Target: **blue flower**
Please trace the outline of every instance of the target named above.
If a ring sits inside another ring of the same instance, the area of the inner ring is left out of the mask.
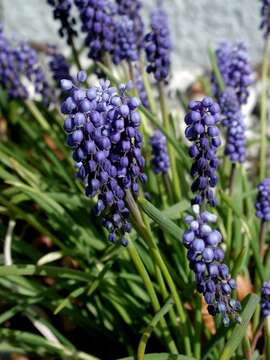
[[[145,161],[141,153],[142,143],[142,136],[139,130],[141,120],[140,115],[136,110],[140,103],[137,98],[127,96],[126,91],[130,88],[130,84],[121,84],[118,89],[111,87],[110,82],[102,80],[99,86],[83,89],[73,84],[71,80],[66,79],[61,81],[63,90],[67,91],[69,95],[62,104],[62,113],[67,115],[64,124],[64,128],[67,133],[67,143],[73,150],[73,155],[78,171],[77,175],[82,179],[85,185],[86,196],[97,197],[95,212],[97,216],[102,215],[102,223],[108,231],[110,241],[119,241],[124,245],[128,245],[124,234],[131,231],[131,226],[129,220],[129,212],[125,200],[126,190],[130,189],[134,195],[139,194],[139,181],[146,182],[146,176],[143,171]],[[84,73],[78,73],[78,80],[85,80]]]
[[[270,221],[270,178],[265,178],[258,186],[258,193],[256,205],[256,216],[262,220],[263,221]]]
[[[166,174],[168,171],[170,167],[170,161],[167,149],[167,143],[166,138],[162,133],[161,131],[157,130],[156,130],[150,139],[150,144],[152,147],[152,164],[154,172],[158,174],[159,173]]]

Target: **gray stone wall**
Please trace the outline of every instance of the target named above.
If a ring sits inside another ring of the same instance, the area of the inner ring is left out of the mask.
[[[260,31],[258,30],[259,22],[260,0],[164,0],[169,16],[173,38],[174,50],[174,63],[175,69],[180,69],[181,67],[200,66],[207,63],[207,47],[210,43],[214,45],[221,40],[228,39],[238,39],[247,41],[250,48],[251,55],[253,62],[258,61],[261,53],[262,45],[262,39]],[[28,39],[40,41],[55,42],[60,42],[57,33],[57,25],[52,19],[51,8],[47,5],[46,0],[0,0],[3,10],[1,14],[8,33],[13,35],[18,38]],[[149,12],[155,2],[154,0],[144,0],[145,9],[144,14],[146,19]]]

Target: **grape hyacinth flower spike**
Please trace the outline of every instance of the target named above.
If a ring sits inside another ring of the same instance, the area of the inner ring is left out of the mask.
[[[219,45],[216,51],[216,55],[218,67],[223,79],[225,87],[231,87],[235,92],[240,105],[246,104],[249,94],[248,87],[253,83],[251,65],[248,57],[247,48],[245,44],[241,42],[233,43],[223,42],[219,44]],[[222,91],[219,87],[218,82],[215,76],[216,75],[212,75],[212,84],[213,92],[216,98],[220,97]]]
[[[157,81],[162,81],[166,80],[169,74],[170,67],[171,61],[170,62],[171,45],[170,34],[167,15],[165,11],[159,6],[152,14],[151,19],[151,32],[146,35],[144,40],[145,42],[145,48],[146,56],[148,63],[147,69],[146,69],[148,73],[152,73]]]
[[[191,187],[192,193],[197,193],[193,200],[193,204],[201,204],[205,201],[209,203],[212,207],[216,205],[216,199],[212,189],[216,186],[218,179],[216,172],[219,162],[216,155],[217,149],[221,145],[221,141],[217,124],[220,120],[220,110],[219,105],[210,98],[205,98],[201,101],[191,101],[189,104],[189,110],[185,118],[185,122],[187,126],[185,133],[186,138],[194,144],[189,147],[189,155],[194,161],[191,170],[191,175],[194,179]]]
[[[265,178],[258,186],[258,194],[256,204],[256,216],[264,222],[266,222],[270,221],[270,178]]]
[[[261,290],[261,308],[262,314],[264,318],[268,317],[270,314],[270,281],[265,281],[267,282],[264,282],[262,287]]]
[[[167,173],[170,167],[170,161],[167,149],[167,143],[166,138],[161,131],[157,130],[156,130],[150,139],[150,144],[152,147],[152,159],[151,164],[152,162],[153,169],[156,174],[160,173],[164,175],[165,174]]]
[[[89,58],[98,61],[103,59],[104,54],[112,52],[114,44],[115,30],[114,18],[113,16],[114,12],[112,7],[109,1],[105,0],[74,0],[80,14],[82,25],[82,32],[86,33],[85,44],[89,48],[88,55]]]
[[[221,108],[222,114],[222,124],[226,129],[226,134],[225,155],[229,157],[232,163],[244,163],[246,156],[246,127],[244,122],[244,118],[236,95],[234,89],[228,88],[221,94],[219,102]]]
[[[222,315],[224,325],[228,326],[231,318],[239,322],[241,321],[238,313],[241,307],[240,303],[231,297],[233,291],[236,287],[236,281],[230,277],[228,266],[224,263],[224,252],[221,246],[222,240],[222,236],[218,229],[213,229],[213,225],[217,220],[217,216],[209,212],[205,211],[201,212],[199,205],[194,205],[193,210],[196,216],[187,216],[185,221],[188,225],[188,230],[186,230],[183,236],[183,242],[188,251],[187,255],[191,268],[195,274],[198,291],[203,294],[205,300],[208,305],[208,311],[210,315],[214,316],[218,314]]]
[[[47,3],[53,7],[53,13],[54,19],[59,20],[61,25],[60,24],[59,34],[61,37],[65,37],[69,45],[72,45],[73,41],[73,38],[77,36],[77,31],[75,30],[75,26],[76,22],[74,17],[72,15],[72,7],[73,1],[71,0],[47,0]]]
[[[138,99],[126,95],[126,90],[130,88],[130,84],[121,84],[118,89],[110,86],[110,82],[102,80],[99,86],[86,89],[77,86],[69,80],[62,80],[62,88],[67,91],[69,95],[63,103],[61,110],[67,117],[64,123],[64,128],[67,133],[67,143],[73,150],[73,155],[78,171],[77,175],[84,181],[86,195],[90,197],[97,197],[97,202],[95,208],[95,214],[102,217],[102,222],[109,233],[109,240],[113,242],[119,241],[122,245],[127,246],[125,234],[131,231],[131,225],[129,221],[129,212],[125,198],[127,189],[135,195],[139,193],[139,181],[146,182],[146,177],[143,171],[144,159],[141,153],[142,143],[142,136],[139,130],[140,122],[140,115],[136,110],[140,103]],[[80,82],[85,81],[86,73],[80,72],[77,77]]]

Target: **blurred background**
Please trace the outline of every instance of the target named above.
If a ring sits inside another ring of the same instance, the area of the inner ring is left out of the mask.
[[[259,24],[259,9],[258,2],[253,0],[201,0],[197,1],[191,0],[164,0],[164,4],[168,13],[173,37],[174,55],[173,62],[175,71],[191,68],[195,71],[202,66],[207,64],[207,54],[206,50],[209,44],[215,45],[218,42],[225,39],[237,39],[246,41],[250,49],[251,58],[254,65],[259,60],[262,49],[262,37],[258,28]],[[53,43],[57,43],[61,42],[57,34],[58,22],[53,21],[51,9],[45,0],[0,0],[0,17],[4,24],[8,34],[20,39],[41,41]],[[143,0],[145,17],[155,4],[155,0]],[[64,41],[60,44],[64,47]]]

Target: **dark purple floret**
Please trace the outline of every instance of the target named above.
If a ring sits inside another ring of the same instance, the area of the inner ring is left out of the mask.
[[[129,211],[125,200],[126,190],[130,189],[134,195],[139,194],[139,181],[146,182],[146,177],[143,172],[144,164],[144,159],[141,153],[142,143],[142,136],[139,130],[140,122],[140,115],[136,110],[140,103],[138,99],[126,96],[126,90],[130,89],[130,84],[120,85],[118,89],[111,87],[109,81],[102,80],[99,86],[83,89],[74,85],[69,79],[61,81],[63,90],[67,91],[69,95],[62,104],[61,111],[68,116],[64,123],[64,128],[67,133],[67,144],[73,148],[73,155],[78,171],[78,176],[84,181],[86,189],[86,195],[92,197],[98,196],[95,211],[97,216],[102,215],[102,221],[109,234],[109,240],[113,242],[120,241],[124,246],[128,244],[124,234],[132,231],[129,221]],[[78,79],[85,80],[83,74],[79,72]]]
[[[85,44],[89,49],[88,55],[90,59],[97,60],[101,60],[105,53],[111,53],[113,49],[115,36],[114,17],[113,18],[114,11],[110,1],[106,0],[75,0],[75,3],[79,11],[82,24],[82,30],[86,35]]]
[[[157,130],[156,130],[150,139],[150,144],[152,147],[152,163],[153,169],[156,174],[160,173],[165,174],[167,173],[170,167],[170,162],[167,149],[167,143],[166,138],[161,131]]]
[[[112,57],[113,63],[117,65],[122,61],[125,60],[128,62],[133,62],[139,60],[139,53],[136,41],[136,37],[134,25],[134,22],[126,16],[121,16],[115,23],[115,43],[112,52]]]
[[[265,281],[267,282],[264,282],[262,287],[261,290],[261,308],[263,317],[266,317],[270,315],[270,281]]]
[[[170,34],[167,16],[166,12],[159,6],[152,14],[151,19],[151,32],[146,35],[144,40],[145,44],[146,57],[148,62],[147,72],[152,73],[157,81],[166,80],[169,74],[170,66],[171,62],[170,58],[171,52],[171,45]]]
[[[220,105],[222,113],[222,123],[226,129],[226,136],[225,155],[229,156],[231,162],[236,163],[243,163],[246,158],[246,129],[243,116],[241,110],[237,97],[233,89],[228,88],[221,94],[220,99]]]
[[[270,29],[270,0],[261,0],[262,5],[261,8],[261,18],[260,29],[262,29],[265,38],[269,35]]]
[[[186,221],[188,227],[183,236],[183,241],[184,245],[188,250],[188,256],[190,267],[195,274],[198,291],[203,294],[205,300],[208,305],[208,311],[210,315],[214,316],[218,314],[222,314],[224,326],[228,326],[232,318],[240,323],[239,311],[241,307],[240,303],[232,298],[232,292],[236,287],[236,281],[232,279],[228,268],[224,262],[224,252],[221,246],[223,240],[221,234],[218,229],[213,229],[213,225],[218,218],[213,214],[208,212],[200,212],[200,206],[196,205],[192,207],[196,216],[187,216]]]
[[[246,104],[249,94],[248,88],[252,81],[252,71],[248,57],[247,50],[245,44],[240,42],[234,43],[222,42],[218,47],[216,51],[216,55],[218,66],[224,82],[225,87],[233,88],[240,104]],[[215,97],[219,98],[221,93],[221,89],[219,88],[218,83],[214,75],[212,77],[213,90]]]
[[[216,199],[212,190],[216,185],[218,181],[216,170],[219,163],[216,154],[218,148],[221,144],[221,140],[219,135],[219,131],[216,125],[220,120],[220,110],[219,105],[210,98],[205,98],[201,101],[191,101],[189,104],[189,111],[184,119],[187,126],[185,133],[186,138],[194,144],[189,147],[189,155],[194,161],[191,170],[191,175],[194,179],[191,188],[192,192],[197,194],[196,195],[193,200],[193,204],[201,204],[207,201],[211,206],[216,206]]]
[[[135,86],[138,92],[138,94],[143,106],[146,108],[149,108],[149,104],[148,97],[144,84],[144,82],[140,71],[137,67],[135,74]]]
[[[74,17],[72,15],[72,4],[73,4],[72,0],[47,0],[47,3],[53,7],[53,13],[54,19],[59,20],[61,25],[59,31],[59,35],[62,37],[66,38],[68,44],[71,45],[73,41],[73,38],[77,36],[77,31],[76,33],[75,26],[76,22]]]
[[[256,216],[265,222],[270,221],[270,178],[265,178],[258,186],[258,194],[256,204]]]

